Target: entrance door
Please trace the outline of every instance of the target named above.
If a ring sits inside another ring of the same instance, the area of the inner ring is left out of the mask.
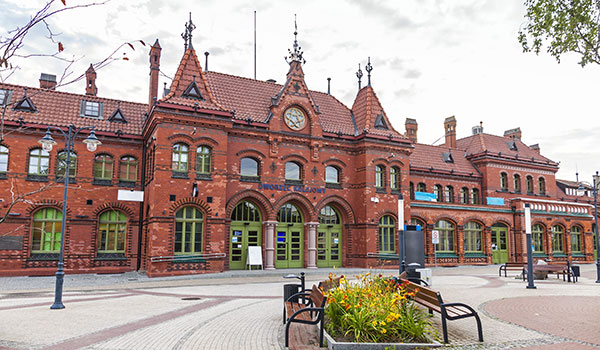
[[[317,234],[317,267],[341,267],[341,246],[342,226],[340,217],[336,210],[330,206],[325,206],[321,211],[319,217],[320,224]]]
[[[506,226],[502,224],[493,224],[491,231],[491,238],[492,262],[495,264],[500,264],[508,262],[509,258],[508,253],[508,245],[507,241],[508,235],[508,230]]]
[[[242,202],[234,208],[231,216],[230,233],[230,269],[246,269],[247,254],[249,246],[261,246],[262,240],[262,225],[260,212],[256,206],[249,202]]]
[[[275,268],[299,268],[303,267],[303,263],[304,251],[303,247],[304,235],[304,225],[301,213],[294,205],[287,203],[279,210],[278,217],[278,224],[276,230],[276,240],[275,263]]]

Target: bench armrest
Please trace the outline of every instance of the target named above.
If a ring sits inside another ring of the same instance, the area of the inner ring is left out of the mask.
[[[466,308],[474,314],[477,314],[477,312],[470,306],[466,304],[457,302],[452,302],[454,303],[441,303],[441,306],[442,308],[456,306],[461,306]]]
[[[303,292],[299,292],[299,293],[294,294],[287,298],[286,302],[290,302],[293,298],[305,296],[307,300],[310,300],[310,293]],[[311,302],[312,304],[312,301]]]
[[[295,317],[297,315],[304,312],[324,312],[324,308],[322,307],[307,307],[296,311],[287,319],[289,320],[293,320]]]

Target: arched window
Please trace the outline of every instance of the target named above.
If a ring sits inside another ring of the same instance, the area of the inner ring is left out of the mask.
[[[135,182],[137,179],[138,162],[136,158],[132,156],[125,156],[120,158],[120,181],[127,182]]]
[[[238,204],[234,209],[231,215],[231,220],[234,221],[257,222],[261,222],[261,217],[260,212],[256,206],[249,202],[245,201]]]
[[[299,181],[301,180],[301,167],[298,163],[294,162],[286,162],[285,167],[285,178],[286,180]]]
[[[9,152],[8,148],[2,145],[0,145],[0,173],[6,173],[8,169],[8,158]]]
[[[426,184],[421,182],[422,183],[418,183],[417,186],[416,191],[419,192],[427,192]]]
[[[49,167],[49,153],[45,151],[40,148],[35,148],[30,151],[29,158],[29,168],[28,173],[31,175],[36,175],[47,176]]]
[[[471,203],[474,204],[479,204],[480,202],[479,189],[475,188],[473,188],[471,192]]]
[[[281,223],[302,223],[303,221],[301,212],[299,211],[297,207],[290,203],[286,203],[279,209],[277,217],[277,221]]]
[[[383,188],[385,185],[385,167],[380,165],[377,165],[375,169],[375,187],[378,188]]]
[[[440,185],[434,185],[434,194],[437,202],[442,202],[443,200],[442,186]]]
[[[105,154],[100,154],[95,156],[94,161],[94,179],[103,180],[111,180],[113,176],[113,160],[112,156]]]
[[[574,226],[572,227],[571,228],[571,249],[572,253],[581,253],[582,251],[582,245],[581,228],[578,226]]]
[[[448,185],[448,186],[445,187],[445,202],[451,203],[454,202],[454,191],[453,187]]]
[[[533,177],[529,175],[526,178],[526,189],[528,194],[533,194],[534,190],[534,188]]]
[[[210,147],[204,146],[199,146],[196,151],[196,172],[199,174],[211,174],[212,155],[212,151]]]
[[[532,235],[533,251],[536,253],[544,253],[544,228],[542,225],[536,224],[532,226]]]
[[[177,172],[188,172],[188,157],[189,149],[187,144],[181,143],[177,143],[173,145],[172,158],[172,171]]]
[[[449,221],[445,220],[441,220],[436,222],[433,229],[438,230],[439,234],[439,239],[440,243],[436,245],[436,251],[441,252],[455,252],[454,237],[455,231],[455,227],[453,223]]]
[[[464,227],[464,248],[465,252],[482,252],[482,225],[473,221],[469,221],[471,222],[466,223]]]
[[[241,159],[240,164],[240,175],[243,177],[251,177],[255,178],[258,177],[258,163],[255,159],[248,157],[246,157]]]
[[[54,208],[44,208],[37,211],[33,216],[32,234],[31,253],[59,253],[61,241],[62,219],[62,212]]]
[[[423,232],[426,230],[426,226],[425,222],[417,218],[411,218],[410,223],[412,225],[416,225],[420,226],[421,231]]]
[[[202,251],[203,229],[203,215],[201,211],[195,207],[189,206],[180,209],[176,212],[175,219],[175,229],[174,254],[182,254],[201,253]]]
[[[326,166],[325,171],[325,181],[326,183],[335,184],[339,184],[339,169],[334,166]]]
[[[521,179],[519,174],[514,174],[513,177],[513,181],[514,191],[520,193],[521,191]]]
[[[552,226],[552,240],[553,252],[556,253],[563,253],[564,251],[564,229],[563,227],[559,225],[554,225],[556,226]]]
[[[469,203],[469,190],[467,187],[463,187],[462,189],[461,187],[460,198],[460,203],[467,204]]]
[[[500,189],[503,191],[507,191],[508,189],[508,177],[506,173],[502,172],[500,175]]]
[[[120,211],[114,210],[110,210],[103,213],[99,216],[99,232],[98,253],[124,253],[125,249],[125,243],[127,232],[127,216]]]
[[[341,222],[340,218],[338,214],[334,208],[328,205],[325,205],[321,210],[319,216],[319,223],[321,224],[330,225],[334,225],[341,224]]]
[[[63,178],[65,174],[67,165],[66,160],[67,162],[67,152],[62,151],[57,154],[57,165],[56,174],[57,178]],[[76,174],[77,162],[77,155],[71,151],[69,158],[69,168],[68,175],[70,178],[74,178]]]
[[[389,215],[385,215],[379,219],[379,252],[393,253],[395,252],[396,222],[394,218]]]
[[[545,194],[546,190],[545,181],[546,180],[542,177],[541,176],[538,180],[538,184],[539,194]]]
[[[390,186],[392,190],[399,190],[400,188],[400,181],[399,183],[400,177],[400,169],[397,167],[391,167],[390,170]]]
[[[410,199],[413,200],[415,199],[415,192],[414,183],[412,182],[411,181],[409,185],[410,189]]]

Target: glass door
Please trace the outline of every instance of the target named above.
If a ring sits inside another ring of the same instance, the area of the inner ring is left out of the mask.
[[[256,206],[249,202],[242,202],[235,207],[232,213],[230,228],[230,269],[246,269],[247,255],[249,246],[261,246],[262,242],[262,224],[259,210]]]
[[[287,203],[280,209],[278,216],[278,224],[276,230],[276,241],[275,264],[275,268],[299,268],[304,266],[303,263],[304,251],[303,247],[304,235],[304,225],[301,213],[294,205]]]
[[[492,226],[491,233],[491,240],[492,262],[495,264],[502,264],[508,262],[509,258],[508,251],[508,244],[507,240],[508,236],[508,230],[506,226],[501,224],[496,224]]]
[[[330,206],[325,206],[321,211],[319,217],[320,224],[317,233],[317,267],[341,267],[341,246],[342,227],[340,217],[336,210]]]

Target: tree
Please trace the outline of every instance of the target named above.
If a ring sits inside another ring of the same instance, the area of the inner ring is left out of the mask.
[[[600,64],[600,0],[524,0],[527,11],[525,15],[526,22],[519,31],[518,39],[523,47],[524,52],[533,52],[537,54],[545,47],[548,53],[556,58],[559,63],[562,55],[570,52],[579,54],[581,58],[579,63],[582,67],[590,63]]]

